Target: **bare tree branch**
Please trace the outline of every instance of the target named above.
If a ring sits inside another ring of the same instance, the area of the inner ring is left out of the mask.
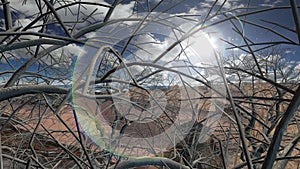
[[[5,18],[5,24],[6,30],[8,30],[12,29],[13,25],[12,24],[13,21],[12,20],[11,12],[9,4],[9,1],[5,0],[1,0],[3,6],[4,18],[5,16],[4,20]]]
[[[295,93],[295,94],[288,108],[281,119],[275,130],[275,132],[270,145],[265,159],[262,168],[265,169],[271,169],[275,160],[276,156],[278,152],[277,152],[280,146],[284,132],[287,128],[288,125],[290,121],[293,117],[297,111],[298,108],[300,104],[300,86],[299,86]]]
[[[67,94],[69,90],[65,88],[58,87],[51,85],[30,85],[26,86],[20,86],[5,88],[1,88],[0,91],[1,95],[0,96],[0,101],[7,100],[5,99],[16,97],[27,94],[46,93],[52,93],[63,94]]]

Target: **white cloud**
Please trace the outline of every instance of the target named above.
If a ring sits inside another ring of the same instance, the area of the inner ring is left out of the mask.
[[[296,65],[294,69],[298,71],[300,71],[300,62],[299,60],[296,64]]]
[[[21,18],[19,19],[15,22],[16,27],[17,26],[20,26],[25,27],[31,23],[33,21],[30,19]],[[35,27],[30,29],[27,31],[36,32],[37,32],[41,30],[41,25],[44,23],[41,21],[36,22],[33,26],[30,27]],[[39,37],[35,36],[25,35],[27,36],[22,36],[23,38],[27,37],[25,38],[32,39],[36,39]]]
[[[162,0],[148,0],[151,2],[157,3],[161,1]]]
[[[287,54],[291,54],[295,55],[296,53],[296,51],[292,50],[287,50],[283,53]]]
[[[271,1],[269,0],[265,0],[264,3],[260,4],[260,6],[265,7],[274,7],[279,4],[283,2],[282,0]]]
[[[130,16],[132,14],[133,8],[135,4],[135,1],[131,1],[131,2],[127,4],[123,4],[121,3],[116,6],[113,13],[112,14],[111,19],[125,18]],[[104,19],[105,16],[109,9],[109,8],[101,6],[89,5],[83,5],[85,6],[80,8],[82,13],[85,13],[83,14],[88,15],[93,11],[97,9],[96,13],[98,13],[97,17],[93,17],[95,18],[93,19],[100,20]],[[70,7],[68,10],[60,10],[59,13],[64,19],[76,21],[77,16],[72,14],[72,13],[76,13],[77,15],[78,9],[78,5]],[[111,5],[109,4],[103,0],[81,0],[84,2],[91,2],[100,3],[106,5]],[[58,7],[61,5],[57,3],[56,2],[56,6]],[[71,13],[70,14],[70,9],[73,12]],[[81,14],[80,16],[83,17],[85,17]],[[67,11],[67,16],[66,14]]]
[[[15,21],[14,26],[20,26],[24,27],[31,23],[36,16],[39,12],[36,2],[32,0],[28,1],[20,0],[11,0],[10,3],[13,11],[18,13],[19,18]],[[107,12],[108,8],[97,5],[84,5],[80,7],[79,18],[85,17],[82,13],[88,15],[97,8],[97,13],[99,13],[95,19],[102,20]],[[56,11],[59,15],[63,21],[76,21],[78,12],[78,5],[74,5],[67,8]],[[133,1],[128,4],[120,4],[115,8],[115,12],[113,13],[111,18],[113,19],[130,16],[134,3]],[[75,54],[81,51],[81,47],[80,47],[73,44],[56,50],[50,53],[54,59],[60,57],[62,53],[66,55]],[[31,53],[24,49],[20,49],[13,51],[17,58],[21,57],[26,58],[31,58],[36,48],[35,46],[30,47]],[[35,23],[33,28],[28,29],[28,31],[37,32],[40,30],[43,23],[42,19]],[[20,38],[26,40],[31,40],[39,38],[38,36],[24,35]],[[94,2],[103,4],[110,5],[103,0],[82,0],[82,2]],[[59,3],[59,1],[55,1],[54,8],[56,8],[62,5],[66,5],[68,3],[73,3],[74,1],[67,1],[63,3]],[[54,34],[60,33],[49,26],[47,31]],[[80,28],[88,24],[87,22],[85,23],[79,23],[75,25]],[[50,63],[51,57],[44,57],[43,59],[46,63]],[[89,34],[90,37],[94,37],[97,34],[93,32]],[[48,8],[42,4],[43,8],[43,13]],[[46,48],[51,45],[41,45]],[[50,19],[49,22],[53,22],[49,16]],[[67,26],[71,25],[66,23]]]
[[[80,53],[85,54],[88,52],[84,49],[85,48],[74,44],[70,44],[66,46],[61,49],[64,50],[64,51],[69,53],[70,54],[78,54]]]
[[[112,15],[112,19],[125,18],[126,18],[132,15],[133,10],[135,3],[135,1],[132,1],[128,4],[120,4],[116,6]]]
[[[241,8],[245,6],[244,5],[242,2],[234,0],[227,0],[223,6],[222,8],[226,10],[231,9]],[[208,8],[212,7],[212,4],[216,1],[214,0],[204,0],[206,1],[202,2],[199,3],[201,8]],[[224,0],[222,1],[217,1],[216,5],[219,6],[221,6],[224,2]]]
[[[215,66],[216,62],[212,45],[210,43],[205,35],[205,34],[200,33],[191,37],[177,45],[171,50],[166,53],[157,63],[158,64],[170,67],[175,70],[189,75],[195,77],[200,77],[200,74],[204,76],[208,76],[208,79],[212,80],[212,78],[216,79],[218,73],[213,71],[205,72],[203,67],[208,67]],[[154,60],[168,49],[173,43],[177,41],[174,34],[170,33],[169,36],[162,38],[157,35],[149,34],[140,35],[136,38],[134,42],[139,48],[134,53],[134,57],[136,55],[137,61],[150,62],[154,61]],[[183,77],[184,80],[190,84],[194,84],[196,82],[192,79]],[[187,28],[192,25],[188,24],[186,25],[182,25],[180,28],[186,31],[189,30],[184,28]],[[165,73],[163,78],[168,79],[168,73]],[[175,34],[180,37],[184,35],[182,34],[180,35],[178,32]],[[203,73],[209,73],[205,75]]]
[[[153,61],[161,54],[175,41],[168,37],[167,37],[162,41],[157,38],[151,34],[148,34],[139,36],[138,37],[135,42],[140,49],[134,54],[143,61]],[[167,62],[173,59],[179,54],[180,50],[178,46],[177,46],[169,52],[164,56],[162,58],[160,61],[165,62]],[[160,36],[162,35],[157,35]]]
[[[178,13],[176,14],[179,15],[198,15],[196,16],[188,16],[187,18],[196,20],[200,21],[204,19],[212,6],[213,3],[215,3],[215,0],[204,0],[206,1],[198,2],[200,3],[196,6],[192,7],[188,10],[186,12]],[[214,8],[210,14],[210,21],[214,21],[218,20],[224,16],[219,15],[215,15],[215,14],[214,10],[223,5],[221,10],[225,11],[228,10],[236,9],[245,7],[245,6],[242,2],[233,0],[228,0],[224,3],[226,4],[223,4],[224,1],[217,1],[216,6],[218,6]],[[238,10],[230,12],[230,14],[234,15],[234,12],[240,12],[240,10]]]
[[[96,10],[96,12],[92,15],[94,15],[93,19],[88,20],[92,22],[103,20],[105,16],[109,9],[109,8],[97,5],[83,5],[79,8],[79,5],[72,5],[67,8],[56,11],[60,17],[63,21],[74,22],[78,21],[77,20],[77,15],[79,15],[80,22],[81,21],[82,21],[94,11]],[[31,19],[35,18],[38,13],[39,15],[39,11],[38,6],[35,1],[31,0],[30,1],[18,0],[10,0],[10,4],[14,11],[18,13],[20,19],[18,19],[19,22],[23,22],[22,19],[27,18],[27,19]],[[117,5],[110,19],[125,18],[131,15],[134,7],[135,1],[133,1],[127,4],[123,4],[121,3]],[[82,0],[82,2],[91,2],[100,3],[104,5],[111,5],[109,4],[103,0]],[[73,3],[75,1],[64,2],[60,2],[56,1],[54,5],[54,8],[60,7],[61,5],[65,5],[69,3]],[[78,23],[76,26],[80,28],[87,25],[88,21],[83,23]],[[45,13],[47,9],[46,5],[42,4],[42,11]],[[79,12],[78,9],[79,9],[81,10]],[[25,2],[27,3],[22,3]],[[22,14],[19,13],[21,12]]]
[[[274,7],[274,5],[272,4],[260,4],[260,6],[265,7]]]
[[[10,0],[10,6],[14,9],[18,11],[23,13],[26,16],[31,16],[35,14],[39,13],[39,11],[38,7],[35,2],[36,1],[30,0],[31,1],[17,0]]]
[[[64,67],[68,68],[71,64],[71,59],[73,56],[74,55],[78,55],[79,53],[83,54],[86,53],[86,52],[83,47],[75,45],[76,44],[69,44],[69,45],[59,48],[55,50],[44,56],[41,60],[44,64],[53,65],[53,63],[55,67]],[[25,49],[18,49],[13,51],[14,57],[13,59],[17,59],[24,58],[24,59],[28,58],[32,58],[36,47],[31,47],[30,50],[31,52]],[[52,45],[42,45],[42,48],[40,49],[41,51],[44,47],[47,51],[47,48],[51,46]]]

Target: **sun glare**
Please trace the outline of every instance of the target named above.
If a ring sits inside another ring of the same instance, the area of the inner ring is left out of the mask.
[[[217,49],[218,47],[216,38],[208,35],[207,34],[207,38],[210,43],[214,49]]]

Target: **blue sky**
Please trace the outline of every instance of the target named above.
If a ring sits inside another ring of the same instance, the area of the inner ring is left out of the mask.
[[[270,21],[277,24],[280,24],[295,30],[295,25],[292,13],[290,9],[275,9],[269,11],[251,15],[247,16],[247,20],[260,25],[264,26],[273,30],[287,37],[296,42],[298,42],[296,34],[273,24],[264,21]],[[206,10],[214,4],[215,0],[185,0],[181,1],[177,0],[166,0],[161,3],[159,7],[154,10],[156,12],[163,12],[175,14],[185,14],[200,15],[191,18],[200,20],[204,17]],[[224,5],[222,11],[230,10],[236,8],[249,7],[248,12],[269,8],[284,6],[290,6],[289,1],[283,0],[236,0],[228,0]],[[287,41],[279,36],[265,29],[259,28],[252,25],[243,23],[244,28],[245,32],[245,36],[251,40],[256,42],[277,41]],[[226,23],[215,26],[214,29],[220,32],[222,38],[236,44],[240,44],[243,45],[244,43],[240,36],[232,30],[232,25],[227,21]],[[283,48],[286,48],[287,52],[287,56],[289,60],[299,60],[300,57],[296,56],[300,54],[300,47],[293,45],[282,45]],[[150,0],[148,1],[140,1],[140,3],[136,4],[134,9],[141,11],[146,11],[154,7],[160,0]],[[246,11],[245,9],[241,9],[232,12],[231,15],[234,16]],[[217,2],[213,11],[219,8],[224,1],[221,0]],[[129,0],[124,0],[120,2],[126,5],[133,2]],[[234,21],[235,24],[240,27],[242,25],[238,21]],[[222,18],[218,17],[212,20],[212,22]],[[112,0],[105,0],[109,3],[112,3]],[[172,8],[166,11],[166,9],[172,7]],[[243,16],[241,19],[245,19]]]
[[[207,9],[213,5],[215,0],[165,0],[153,11],[158,12],[163,12],[175,14],[184,14],[198,15],[190,18],[194,19],[199,19],[199,22],[205,16]],[[271,21],[275,23],[282,24],[290,28],[296,29],[292,15],[291,10],[287,9],[283,9],[281,10],[275,10],[252,15],[247,16],[247,19],[255,23],[260,24],[279,32],[295,41],[297,41],[295,34],[278,27],[262,21],[263,20]],[[222,11],[224,11],[236,8],[250,7],[249,11],[252,11],[266,8],[282,6],[288,6],[290,1],[282,0],[237,0],[227,0],[223,7]],[[17,22],[14,24],[25,26],[33,15],[39,11],[31,9],[35,4],[29,0],[23,7],[19,0],[11,0],[11,5],[14,13],[13,17]],[[160,1],[158,0],[137,1],[140,3],[135,3],[135,1],[129,0],[121,0],[119,7],[115,10],[114,15],[122,15],[126,18],[130,10],[137,10],[140,12],[147,12],[147,10],[151,9]],[[254,41],[260,41],[258,42],[281,40],[281,38],[268,31],[245,24],[245,35]],[[227,22],[214,27],[218,31],[222,34],[222,38],[229,40],[235,43],[242,41],[238,35],[231,30],[232,25]],[[62,29],[52,24],[49,33],[54,34],[63,35]],[[291,57],[295,54],[300,52],[299,46],[287,46],[296,52],[290,52]],[[231,15],[237,15],[246,10],[232,11]],[[214,10],[218,9],[223,2],[224,1],[220,0],[215,6]],[[68,20],[72,17],[62,15],[61,17]],[[108,4],[112,4],[113,0],[104,0]],[[214,21],[221,18],[219,16],[211,21]],[[0,16],[3,19],[3,15],[1,11]],[[88,8],[85,12],[87,12],[92,9]],[[100,9],[99,13],[106,10]]]

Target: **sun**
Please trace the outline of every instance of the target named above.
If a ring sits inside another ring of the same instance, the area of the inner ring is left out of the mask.
[[[215,37],[211,36],[208,34],[206,35],[208,36],[206,36],[209,42],[212,46],[214,49],[218,49],[217,39]]]

